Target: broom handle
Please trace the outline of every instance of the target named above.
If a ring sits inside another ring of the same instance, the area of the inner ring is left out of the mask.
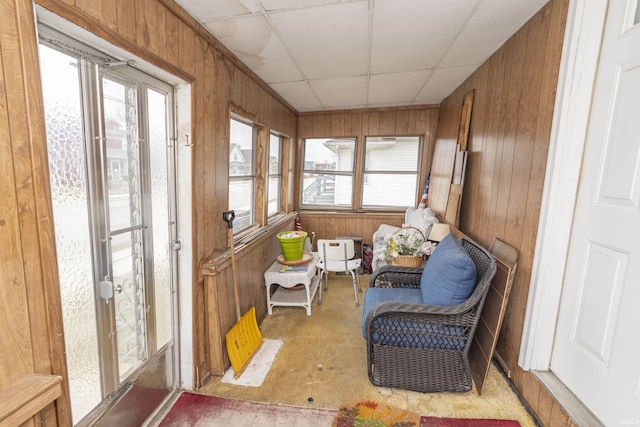
[[[233,234],[233,225],[232,223],[235,216],[235,211],[229,211],[223,212],[223,219],[227,222],[228,226],[228,234],[230,246],[230,251],[232,267],[233,286],[234,292],[235,305],[237,320],[239,323],[241,316],[239,301],[239,295],[237,281],[237,275],[235,257]]]

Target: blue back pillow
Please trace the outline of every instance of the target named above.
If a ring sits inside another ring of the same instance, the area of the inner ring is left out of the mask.
[[[461,244],[453,235],[449,234],[436,247],[426,264],[421,277],[421,291],[424,304],[447,306],[455,305],[465,301],[472,293],[475,287],[476,275],[475,265],[470,257]]]

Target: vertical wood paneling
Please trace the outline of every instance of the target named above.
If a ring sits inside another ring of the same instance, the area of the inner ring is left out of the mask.
[[[132,2],[129,0],[116,0],[114,6],[117,16],[117,31],[119,35],[126,38],[131,41],[136,42],[136,2]]]
[[[17,189],[23,182],[24,176],[18,176],[22,171],[16,169],[24,165],[25,155],[19,155],[18,159],[13,159],[17,151],[15,145],[24,145],[24,134],[20,140],[17,134],[21,129],[18,123],[12,122],[12,117],[26,116],[26,107],[19,80],[22,66],[19,62],[19,50],[16,5],[12,2],[1,2],[0,7],[0,21],[3,31],[0,36],[0,165],[3,172],[0,176],[0,185],[3,190],[0,194],[0,235],[2,243],[0,247],[0,282],[0,303],[3,325],[8,326],[0,336],[0,342],[6,351],[0,365],[0,388],[4,388],[25,375],[34,371],[32,359],[31,336],[23,259],[22,237],[20,227],[19,205]],[[4,70],[17,70],[9,76]]]
[[[513,36],[506,46],[509,68],[508,80],[504,80],[509,94],[505,97],[504,117],[505,125],[502,137],[502,162],[499,166],[499,177],[496,209],[492,214],[494,221],[492,231],[500,238],[504,237],[507,220],[506,216],[511,190],[511,178],[514,166],[515,142],[519,111],[518,106],[520,102],[520,90],[525,62],[525,51],[520,47],[524,44],[527,33],[523,28]]]
[[[298,135],[300,139],[310,138],[349,137],[356,137],[358,141],[357,150],[364,150],[364,141],[366,136],[421,136],[423,140],[422,155],[422,163],[425,167],[421,169],[418,184],[419,191],[423,188],[428,170],[426,165],[430,164],[433,155],[436,131],[438,127],[439,110],[434,106],[416,106],[379,109],[351,110],[300,114],[298,122]],[[354,182],[354,193],[359,192],[359,177]],[[354,214],[351,227],[356,226],[355,221],[359,219],[359,214]],[[364,235],[366,241],[370,240],[371,235]],[[364,156],[358,156],[361,163]],[[348,232],[338,234],[354,234]],[[359,194],[354,194],[357,199]],[[343,133],[331,133],[335,131]],[[345,125],[350,122],[350,126]]]
[[[58,271],[56,259],[48,255],[56,253],[52,216],[46,147],[46,135],[43,121],[34,118],[44,117],[43,107],[39,90],[29,90],[27,102],[29,106],[28,121],[31,132],[31,164],[33,175],[33,189],[35,197],[34,207],[35,211],[34,226],[37,230],[37,242],[33,240],[29,243],[33,248],[34,258],[28,268],[35,270],[35,274],[27,276],[28,293],[29,297],[30,323],[33,338],[34,366],[37,373],[55,373],[65,378],[67,372],[62,313],[60,304],[61,298],[58,283]],[[50,404],[40,412],[41,422],[43,426],[53,426],[66,423],[71,417],[67,381],[63,381],[60,386],[62,393],[55,404]],[[32,4],[20,3],[24,27],[32,29],[30,25],[34,20]],[[23,50],[26,64],[38,63],[36,46],[27,44]],[[23,231],[24,236],[30,233]],[[38,84],[36,88],[42,87]]]
[[[367,125],[365,129],[366,134],[371,135],[382,135],[380,128],[380,112],[375,110],[368,114],[367,115]]]
[[[228,199],[228,123],[230,104],[240,105],[252,117],[259,118],[262,124],[294,137],[297,132],[297,116],[263,84],[255,82],[246,69],[239,71],[239,60],[230,60],[218,51],[219,43],[173,2],[161,0],[144,0],[133,2],[118,0],[37,0],[47,9],[113,43],[192,83],[193,198],[194,328],[194,367],[205,368],[204,296],[199,264],[206,257],[226,249],[226,225],[218,218]],[[11,316],[10,328],[6,328],[0,336],[3,347],[13,349],[14,359],[4,358],[0,370],[0,387],[23,373],[51,370],[66,377],[65,369],[59,296],[48,183],[45,141],[32,2],[27,0],[1,2],[2,27],[0,49],[2,61],[2,83],[0,91],[0,148],[3,164],[1,206],[3,213],[0,229],[4,240],[0,253],[3,260],[2,281],[13,285],[1,287],[3,313]],[[262,301],[264,294],[256,277],[252,277],[243,304],[247,305]],[[68,400],[57,406],[57,420],[64,426],[70,423]],[[238,77],[244,84],[232,97],[230,88]],[[46,424],[56,419],[49,414],[42,414]],[[255,254],[250,261],[255,262],[267,255]],[[207,373],[199,370],[200,378]]]
[[[66,367],[62,337],[62,319],[57,280],[56,261],[49,255],[55,253],[53,237],[47,168],[46,144],[34,21],[32,2],[25,0],[15,0],[0,3],[0,120],[0,184],[3,189],[0,196],[0,284],[0,310],[3,326],[0,341],[4,354],[0,361],[0,390],[28,374],[36,372],[48,374],[55,373],[66,376]],[[40,414],[43,425],[68,424],[71,420],[66,382],[57,405],[48,405]]]
[[[177,16],[168,10],[165,13],[166,41],[165,39],[166,47],[165,46],[166,58],[168,62],[180,64],[179,51],[180,46],[178,33],[179,23]]]
[[[187,73],[194,75],[196,74],[195,65],[196,67],[195,58],[195,50],[198,38],[196,33],[187,25],[183,22],[179,22],[178,27],[179,59],[178,61]],[[193,97],[193,90],[192,95]]]
[[[339,136],[328,133],[336,129],[333,125],[324,126],[329,121],[333,124],[343,122],[336,117],[343,116],[345,124],[350,122],[350,126],[344,126],[345,136],[355,136],[361,144],[366,136],[414,135],[423,136],[423,164],[429,164],[430,160],[433,155],[433,148],[438,122],[438,110],[430,106],[404,108],[403,107],[380,110],[360,110],[336,111],[328,113],[304,113],[299,116],[299,135],[301,139],[307,138]],[[300,217],[304,230],[316,232],[316,238],[333,238],[338,235],[355,235],[362,236],[364,243],[372,243],[372,235],[382,223],[400,226],[404,220],[404,212],[375,214],[371,213],[314,213],[301,211]],[[422,176],[419,186],[420,190],[425,182]],[[422,170],[422,174],[426,177],[426,171]],[[359,149],[365,149],[361,145]]]
[[[476,89],[469,143],[470,151],[462,203],[460,229],[482,244],[487,246],[495,235],[519,250],[519,264],[498,344],[498,351],[513,373],[512,380],[532,408],[546,425],[570,425],[568,416],[533,375],[520,369],[517,363],[531,274],[551,127],[561,50],[568,4],[568,0],[552,0],[475,72],[471,77],[443,102],[441,108],[439,136],[450,121],[459,117],[453,107],[461,102],[463,95],[471,89]]]
[[[318,212],[301,212],[299,216],[304,230],[310,232],[316,232],[316,239],[332,239],[339,235],[363,236],[363,243],[372,244],[371,238],[374,232],[379,228],[380,224],[387,224],[397,226],[401,226],[404,220],[404,213],[381,213],[377,214],[371,213],[357,215],[346,213],[335,213],[329,214]]]
[[[203,282],[197,268],[200,261],[223,252],[227,246],[225,225],[218,219],[227,202],[228,118],[230,105],[238,106],[248,116],[292,138],[301,137],[326,137],[340,131],[345,136],[417,134],[425,136],[425,161],[432,158],[437,127],[456,129],[460,111],[455,107],[469,89],[477,88],[470,138],[473,153],[467,175],[473,180],[463,195],[461,228],[485,246],[494,235],[521,249],[520,265],[498,350],[514,371],[514,382],[525,394],[536,411],[543,411],[550,425],[568,425],[567,417],[530,374],[520,371],[516,363],[533,253],[560,49],[568,0],[553,0],[507,43],[497,57],[491,59],[444,102],[440,119],[436,108],[406,108],[309,114],[296,115],[214,47],[218,45],[194,30],[192,21],[176,11],[173,3],[161,0],[130,2],[123,0],[37,0],[47,8],[183,78],[193,77],[193,183],[194,335],[195,367],[206,367],[206,347]],[[2,28],[0,43],[2,83],[0,87],[0,143],[3,191],[0,195],[2,281],[12,285],[0,288],[3,295],[0,306],[12,315],[9,327],[0,336],[4,348],[11,348],[12,359],[0,366],[0,386],[22,371],[49,364],[59,373],[65,369],[53,355],[58,334],[59,300],[46,289],[57,286],[50,213],[44,148],[36,136],[44,129],[41,111],[30,110],[27,106],[41,101],[38,94],[27,89],[40,87],[34,55],[36,41],[25,20],[19,30],[15,24],[32,7],[29,0],[0,3]],[[328,216],[302,213],[303,225],[321,236],[361,233],[366,241],[381,223],[400,225],[403,215]],[[264,317],[262,273],[269,254],[278,250],[271,238],[243,256],[243,311],[253,304]],[[221,314],[225,327],[232,325],[231,275],[225,273]],[[41,349],[30,337],[38,324],[47,332],[34,332],[49,336],[53,350],[41,358],[34,354]],[[32,318],[38,310],[46,314],[47,324]],[[59,412],[58,421],[69,421]],[[26,37],[20,46],[17,35]],[[287,174],[294,176],[291,164]],[[25,125],[25,116],[32,120]]]
[[[385,110],[380,113],[380,127],[378,132],[382,135],[397,135],[396,124],[396,115],[395,110]],[[402,131],[406,131],[403,128]]]

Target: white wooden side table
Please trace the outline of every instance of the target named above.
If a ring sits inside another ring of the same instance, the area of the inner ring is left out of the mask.
[[[271,315],[274,306],[297,306],[306,308],[307,317],[311,315],[311,305],[319,286],[319,277],[316,266],[319,257],[317,253],[312,253],[313,259],[306,264],[291,266],[287,271],[283,271],[283,267],[287,267],[276,260],[264,274],[267,302],[268,315]],[[278,289],[271,295],[271,285],[279,285]],[[321,288],[318,298],[318,304],[322,303]],[[290,289],[298,285],[304,285],[299,289]]]

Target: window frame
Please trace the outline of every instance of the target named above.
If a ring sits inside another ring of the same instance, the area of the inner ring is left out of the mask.
[[[258,137],[259,125],[248,119],[232,114],[229,119],[229,150],[228,163],[229,167],[228,176],[228,195],[227,208],[232,210],[231,203],[231,186],[233,182],[247,181],[251,181],[250,213],[248,225],[240,229],[236,228],[237,221],[233,224],[234,235],[244,233],[260,225],[256,223],[256,212],[257,207],[256,198],[256,167],[257,158],[256,154]],[[252,128],[251,155],[251,169],[249,174],[236,175],[232,175],[231,166],[232,158],[234,154],[232,151],[232,143],[231,130],[233,121]],[[236,211],[236,220],[238,220],[237,213]]]
[[[267,221],[270,219],[283,212],[282,201],[282,189],[283,151],[284,137],[280,134],[272,130],[269,133],[268,146],[266,151],[267,155],[266,164],[267,162],[266,173],[266,187],[265,185]],[[276,176],[278,183],[276,191],[277,192],[276,199],[276,211],[272,213],[269,212],[269,202],[271,197],[270,190],[270,180]],[[278,150],[278,160],[276,173],[271,173],[271,151],[273,138],[277,138]]]
[[[358,137],[350,136],[332,136],[324,137],[312,136],[300,138],[301,147],[300,164],[298,168],[300,175],[298,197],[298,210],[343,211],[357,212],[376,211],[403,211],[408,207],[417,205],[422,189],[420,181],[422,175],[421,170],[424,154],[425,136],[420,134],[398,134],[394,135],[362,135]],[[352,179],[351,205],[347,207],[340,205],[303,204],[304,186],[303,181],[306,173],[318,174],[319,171],[305,168],[305,158],[308,140],[324,140],[336,140],[353,139],[355,143],[354,148],[354,155],[351,173],[340,171],[330,171],[335,175],[349,175]],[[367,153],[366,144],[368,138],[417,138],[418,142],[416,165],[416,169],[412,171],[386,171],[366,170],[367,161],[369,157]],[[412,174],[416,175],[415,202],[408,206],[386,205],[363,205],[364,191],[364,186],[369,176],[376,173],[389,174]]]
[[[357,210],[355,201],[356,199],[357,167],[358,161],[359,138],[355,136],[349,136],[339,137],[311,137],[302,139],[301,154],[301,164],[299,170],[301,171],[299,180],[300,190],[298,196],[298,205],[300,209],[334,210],[347,211]],[[342,170],[327,170],[305,169],[305,163],[307,144],[307,140],[325,140],[325,142],[331,140],[353,140],[354,148],[353,153],[353,157],[350,171]],[[304,180],[306,174],[323,175],[328,175],[336,177],[351,177],[351,195],[349,205],[342,205],[330,204],[332,205],[304,203]]]
[[[362,178],[361,182],[359,206],[365,209],[405,209],[410,206],[417,206],[418,191],[420,191],[420,166],[422,161],[423,149],[423,144],[424,138],[419,135],[389,135],[381,136],[365,135],[363,143],[363,157],[361,173]],[[391,139],[404,139],[413,138],[417,139],[417,156],[414,170],[367,170],[367,162],[371,157],[367,149],[367,143],[369,139],[376,139],[381,140],[386,138]],[[408,206],[400,205],[364,205],[364,187],[368,180],[368,177],[373,175],[414,175],[416,184],[414,198],[415,200],[413,204]]]

